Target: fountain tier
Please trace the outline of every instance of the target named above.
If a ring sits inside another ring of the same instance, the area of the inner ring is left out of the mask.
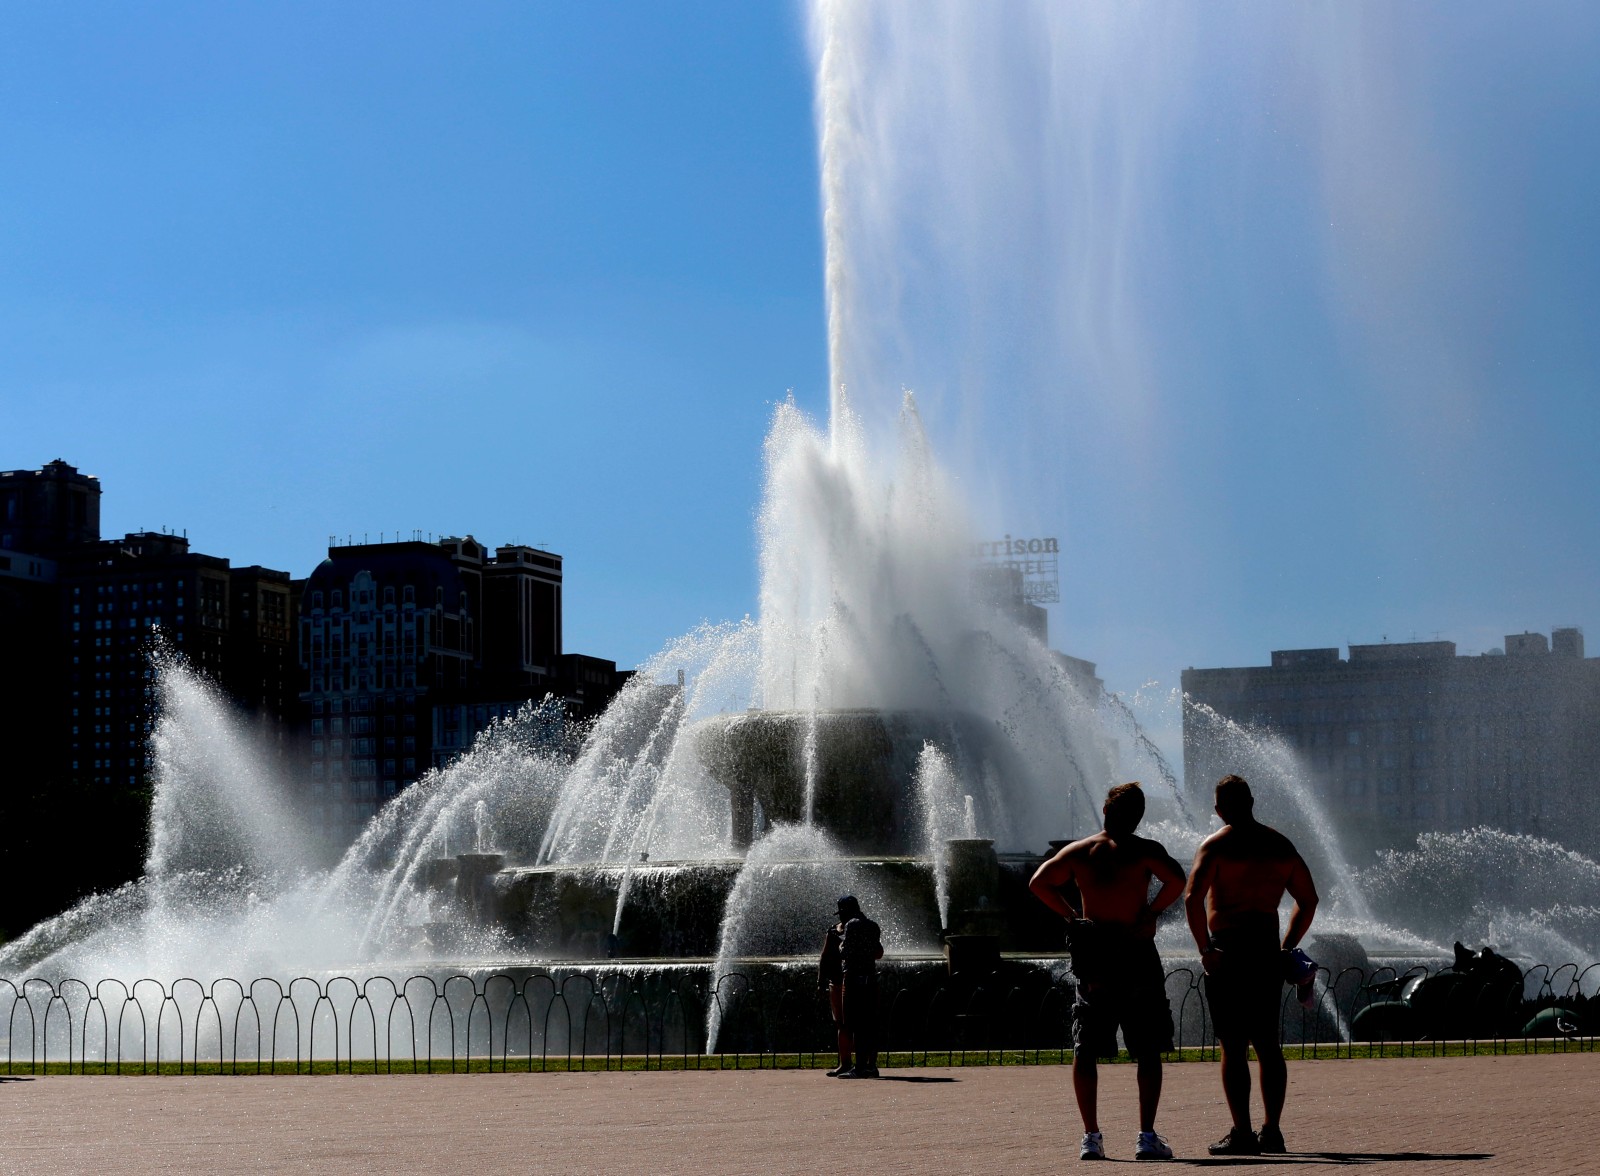
[[[831,835],[850,855],[926,854],[926,805],[932,802],[918,788],[918,759],[925,745],[934,744],[949,760],[961,780],[975,782],[975,808],[985,809],[985,793],[1018,774],[1009,745],[995,734],[992,724],[968,714],[865,710],[757,711],[702,719],[693,732],[696,751],[714,779],[728,789],[732,808],[732,842],[736,849],[745,850],[772,824],[813,824]]]

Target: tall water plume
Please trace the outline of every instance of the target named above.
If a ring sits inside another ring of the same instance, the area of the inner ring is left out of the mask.
[[[1569,181],[1549,121],[1573,99],[1572,83],[1595,20],[1524,20],[1507,11],[1461,23],[1445,6],[1015,1],[1002,7],[951,0],[815,0],[811,5],[831,386],[875,436],[892,420],[900,387],[915,388],[929,430],[981,527],[1061,536],[1064,604],[1055,618],[1063,647],[1094,651],[1112,680],[1172,671],[1202,647],[1238,646],[1264,618],[1284,631],[1376,606],[1358,568],[1383,567],[1384,599],[1456,600],[1486,515],[1524,536],[1518,551],[1535,565],[1563,548],[1527,479],[1496,477],[1524,386],[1550,383],[1525,362],[1548,299],[1521,257],[1527,226],[1550,216],[1548,192],[1586,189],[1506,182],[1495,160],[1512,157]],[[1354,519],[1370,538],[1362,561],[1320,539]],[[1576,280],[1583,266],[1537,266],[1537,280]],[[1536,87],[1516,83],[1535,60],[1558,69]],[[1546,587],[1570,595],[1570,575],[1555,574]]]
[[[972,535],[963,504],[931,451],[913,399],[904,395],[892,445],[875,444],[843,397],[825,429],[810,421],[792,401],[778,405],[766,443],[766,483],[759,519],[761,610],[757,621],[703,628],[670,644],[649,662],[600,722],[560,786],[538,860],[550,863],[631,863],[643,856],[678,860],[726,857],[732,853],[727,790],[706,771],[693,734],[700,719],[752,708],[809,715],[807,755],[814,758],[816,713],[859,710],[972,717],[1003,733],[1016,754],[999,790],[982,776],[982,756],[954,757],[974,772],[962,791],[984,797],[982,832],[1009,848],[1027,848],[1042,827],[1066,832],[1095,809],[1084,797],[1107,783],[1115,750],[1099,719],[1098,705],[1009,610],[1003,595],[972,574]],[[808,806],[816,765],[806,763]]]
[[[955,837],[976,838],[976,822],[972,796],[960,792],[960,785],[949,759],[935,744],[927,742],[919,754],[916,777],[924,830],[924,849],[933,869],[936,903],[942,928],[950,926],[948,864],[947,843]]]
[[[216,686],[193,671],[181,657],[161,648],[150,658],[159,714],[150,742],[155,776],[145,876],[158,881],[186,871],[240,867],[253,873],[298,872],[309,865],[309,834],[292,803],[285,783],[272,768],[276,758],[265,751]]]
[[[307,831],[274,765],[277,759],[213,686],[170,649],[152,650],[152,680],[160,714],[149,740],[155,776],[143,877],[111,893],[91,896],[72,910],[40,924],[0,950],[0,974],[31,970],[94,976],[203,975],[267,964],[285,938],[300,940],[295,952],[302,960],[316,956],[318,936],[300,923],[314,899],[304,886],[310,864]],[[321,943],[338,942],[348,929],[342,927]]]
[[[1175,119],[1174,105],[1189,75],[1193,20],[1183,12],[1137,5],[1017,3],[1004,11],[938,0],[857,4],[842,0],[815,0],[812,23],[832,385],[879,397],[906,382],[933,399],[950,422],[965,426],[989,414],[996,402],[1042,407],[1089,384],[1097,396],[1129,409],[1148,393],[1152,334],[1139,283],[1140,237],[1157,194],[1161,149]],[[1044,445],[1047,438],[1023,436],[1008,456]],[[1064,418],[1053,412],[1033,425],[1059,426]],[[863,411],[876,421],[888,405],[881,401]]]
[[[1346,915],[1366,923],[1372,922],[1372,913],[1356,873],[1345,856],[1338,833],[1310,783],[1308,773],[1294,749],[1272,731],[1242,726],[1203,704],[1184,697],[1187,723],[1185,739],[1191,744],[1195,758],[1207,764],[1227,764],[1229,771],[1251,780],[1258,817],[1288,833],[1313,865],[1315,875],[1323,878]],[[1203,795],[1204,784],[1195,786]]]

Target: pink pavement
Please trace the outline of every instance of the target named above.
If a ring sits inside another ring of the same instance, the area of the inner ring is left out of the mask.
[[[1045,1173],[1077,1170],[1078,1125],[1066,1066],[885,1071],[889,1081],[840,1083],[816,1071],[781,1071],[316,1077],[52,1077],[0,1081],[0,1173],[163,1173],[189,1171],[339,1173],[366,1171],[484,1176],[491,1173],[861,1173]],[[1232,1163],[1264,1171],[1350,1167],[1413,1176],[1534,1171],[1544,1176],[1600,1173],[1600,1054],[1548,1056],[1290,1062],[1290,1101],[1283,1125],[1291,1156]],[[1210,1063],[1169,1064],[1159,1129],[1177,1151],[1177,1165],[1220,1165],[1204,1149],[1228,1127],[1216,1070]],[[1110,1160],[1131,1162],[1137,1126],[1131,1065],[1101,1068],[1101,1118]]]

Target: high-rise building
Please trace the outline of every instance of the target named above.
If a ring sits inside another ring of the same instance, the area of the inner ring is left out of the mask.
[[[6,750],[7,770],[0,779],[0,852],[11,876],[33,880],[27,885],[14,887],[0,911],[0,931],[15,932],[58,906],[68,893],[43,870],[58,852],[65,830],[62,818],[83,812],[68,796],[68,761],[63,749],[70,730],[66,693],[66,657],[56,556],[75,544],[98,539],[100,486],[98,480],[57,459],[38,470],[0,471],[0,745]]]
[[[288,573],[253,565],[229,570],[228,617],[220,685],[236,703],[254,715],[275,720],[273,737],[284,748],[291,729],[297,724],[300,710],[300,671],[296,654],[298,598]]]
[[[61,637],[54,561],[32,553],[4,550],[0,552],[0,748],[4,749],[5,769],[0,775],[0,861],[12,882],[0,907],[0,934],[15,934],[62,904],[48,869],[57,868],[64,833],[55,804],[62,792],[65,761],[60,751],[65,739]]]
[[[58,459],[38,470],[0,471],[0,736],[12,770],[0,791],[0,818],[6,862],[33,880],[28,898],[7,903],[0,927],[47,914],[88,890],[118,885],[136,876],[142,862],[152,776],[149,736],[157,716],[150,652],[157,633],[195,667],[234,694],[239,706],[274,720],[291,719],[299,704],[288,575],[261,568],[230,569],[228,560],[192,552],[186,536],[144,531],[113,540],[100,539],[100,482]],[[63,872],[54,865],[62,844],[73,845],[74,869]],[[281,742],[281,727],[273,723],[269,730]]]
[[[83,474],[59,458],[36,470],[0,471],[0,550],[47,555],[73,545],[98,541],[101,491],[97,477]]]
[[[120,878],[137,867],[139,849],[128,829],[143,830],[142,807],[153,783],[150,738],[158,713],[151,656],[157,639],[184,657],[189,665],[228,691],[242,710],[262,716],[271,739],[281,739],[281,722],[292,719],[298,673],[292,656],[288,574],[256,567],[233,570],[226,559],[194,552],[183,535],[145,532],[75,546],[62,554],[58,569],[68,713],[66,779],[71,792],[99,798],[96,803],[128,807],[130,815],[101,853]],[[130,842],[134,858],[124,861]]]
[[[1594,767],[1600,754],[1600,659],[1585,659],[1581,630],[1508,635],[1503,652],[1458,657],[1454,643],[1442,641],[1350,646],[1344,659],[1336,648],[1273,651],[1270,666],[1185,670],[1181,686],[1187,698],[1240,725],[1277,734],[1296,752],[1304,775],[1349,842],[1362,849],[1411,843],[1419,832],[1456,830],[1481,825],[1540,835],[1590,853],[1600,847],[1600,815],[1594,802]],[[1237,766],[1228,762],[1231,741],[1220,738],[1202,710],[1184,708],[1185,779],[1189,790],[1199,795]]]
[[[490,550],[468,536],[334,546],[305,583],[300,603],[299,650],[309,722],[307,766],[314,815],[335,841],[347,840],[383,801],[433,767],[444,766],[463,753],[486,726],[549,694],[566,700],[575,715],[599,713],[628,677],[611,662],[562,652],[562,563],[561,556],[517,545]]]

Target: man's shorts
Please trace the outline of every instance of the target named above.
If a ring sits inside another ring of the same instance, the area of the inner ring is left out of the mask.
[[[1072,1037],[1074,1052],[1098,1058],[1114,1058],[1117,1053],[1117,1032],[1120,1026],[1128,1053],[1136,1058],[1159,1055],[1174,1048],[1173,1022],[1161,962],[1152,939],[1122,933],[1117,929],[1076,924],[1072,936],[1073,969],[1079,980],[1072,1010]]]
[[[1220,1040],[1247,1040],[1253,1044],[1278,1043],[1281,1039],[1280,1017],[1284,983],[1282,955],[1275,931],[1252,932],[1219,931],[1212,935],[1212,944],[1222,952],[1216,970],[1205,977],[1206,996],[1216,1034]]]
[[[843,986],[841,1006],[841,1022],[846,1031],[856,1033],[871,1029],[875,1024],[878,1011],[878,988],[875,975],[869,974],[864,978],[846,974]]]

